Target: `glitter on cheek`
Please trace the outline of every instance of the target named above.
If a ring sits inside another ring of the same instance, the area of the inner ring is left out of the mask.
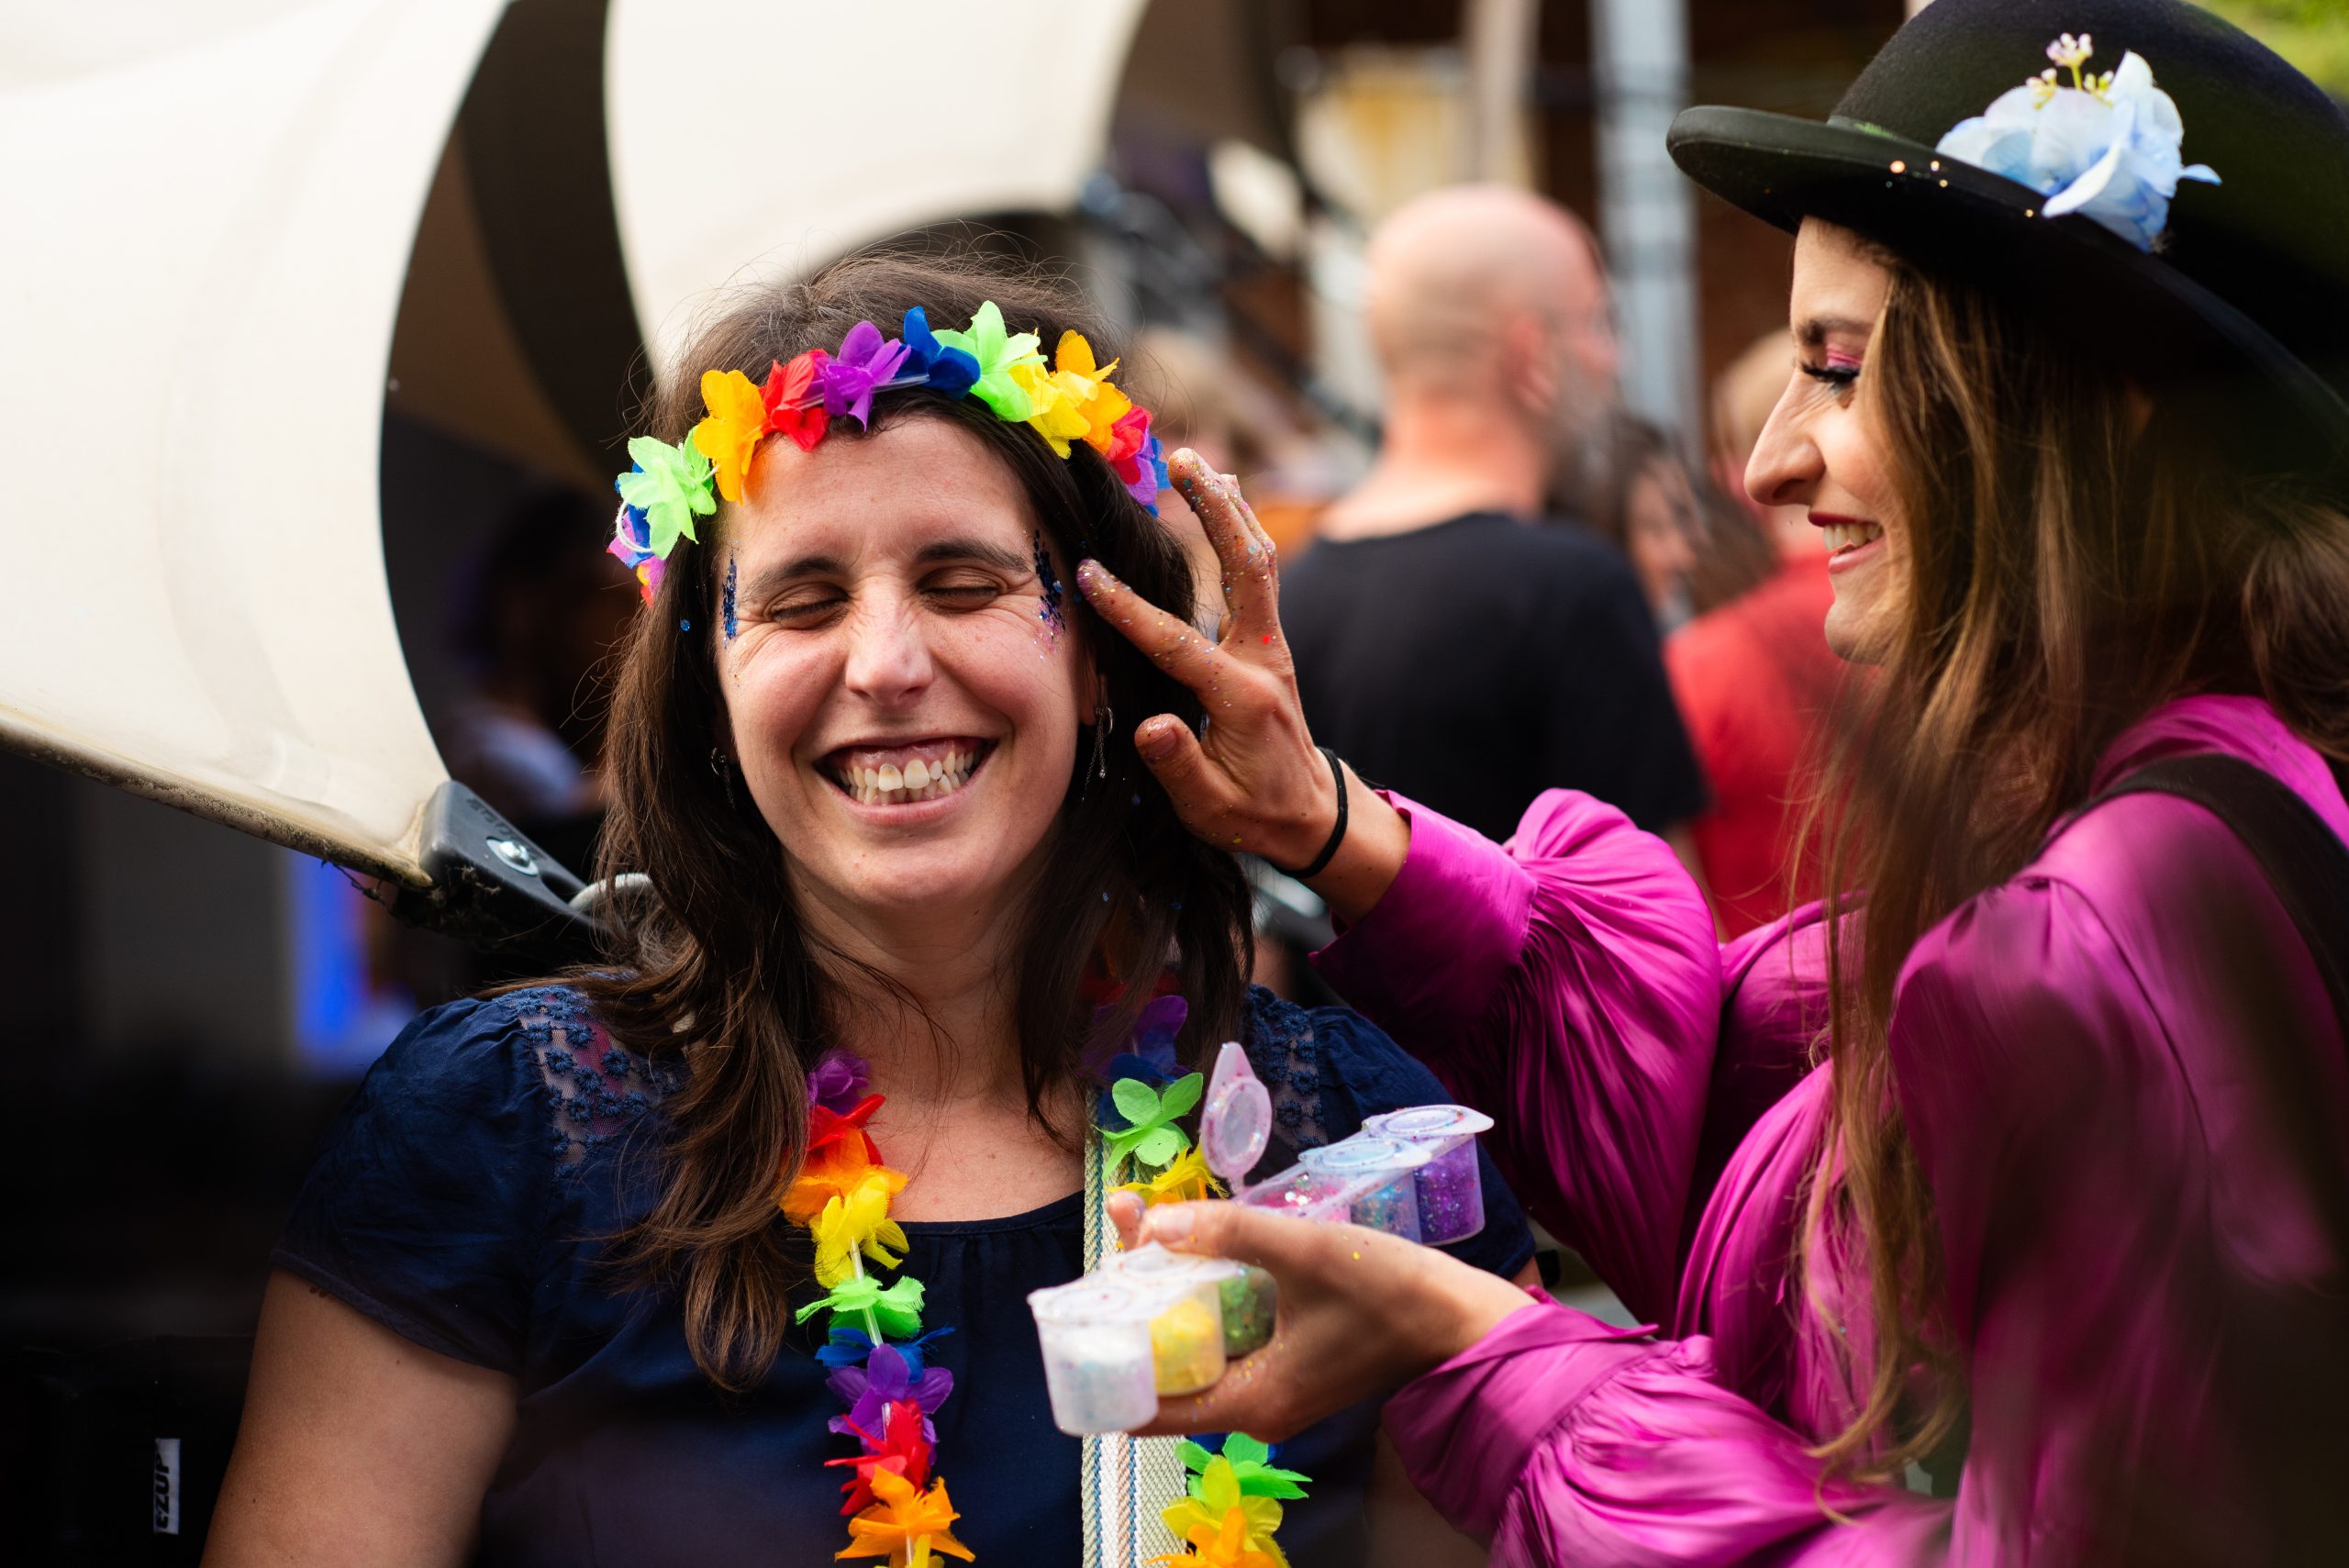
[[[1048,650],[1056,644],[1060,633],[1065,629],[1064,588],[1054,572],[1046,544],[1040,532],[1032,536],[1033,565],[1041,595],[1039,642],[1041,647]]]
[[[725,639],[730,643],[738,634],[737,604],[738,560],[729,552],[722,595],[722,620]]]

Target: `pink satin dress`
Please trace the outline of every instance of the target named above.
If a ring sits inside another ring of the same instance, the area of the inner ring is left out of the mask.
[[[1341,993],[1500,1125],[1487,1140],[1514,1190],[1653,1328],[1622,1331],[1545,1299],[1399,1393],[1385,1419],[1416,1482],[1456,1525],[1492,1541],[1498,1563],[2088,1563],[2149,1559],[2254,1561],[2279,1479],[2246,1442],[2277,1420],[2238,1393],[2286,1387],[2297,1357],[2338,1365],[2349,1325],[2348,1278],[2312,1192],[2349,1173],[2349,1054],[2315,963],[2248,850],[2210,812],[2168,795],[2130,795],[2060,828],[2019,876],[1968,901],[1925,935],[1902,969],[1889,1035],[1898,1101],[1932,1193],[1972,1428],[1954,1500],[1822,1475],[1808,1451],[1848,1423],[1869,1329],[1865,1267],[1823,1247],[1793,1266],[1830,1083],[1823,1059],[1824,929],[1816,905],[1720,947],[1703,901],[1664,845],[1588,796],[1547,793],[1504,848],[1402,800],[1413,834],[1404,871],[1380,905],[1315,960]],[[2123,734],[2100,762],[2097,789],[2162,756],[2223,751],[2279,777],[2349,840],[2349,808],[2323,761],[2256,699],[2201,695],[2172,702]],[[2316,1179],[2296,1156],[2245,1029],[2256,1029],[2289,1067],[2294,1114],[2323,1135]],[[2306,1441],[2339,1454],[2338,1410]],[[2244,954],[2254,958],[2256,1022],[2246,1021]]]

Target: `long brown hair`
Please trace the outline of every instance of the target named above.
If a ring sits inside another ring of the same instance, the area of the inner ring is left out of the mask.
[[[2229,462],[2211,405],[2198,395],[2140,394],[2092,350],[1975,287],[1878,253],[1893,278],[1862,382],[1862,414],[1875,421],[1896,478],[1908,555],[1907,591],[1875,682],[1852,684],[1853,713],[1831,731],[1814,826],[1826,852],[1828,888],[1827,920],[1832,1097],[1800,1248],[1865,1254],[1873,1335],[1865,1364],[1854,1366],[1858,1415],[1819,1451],[1837,1469],[1883,1475],[1932,1451],[1964,1413],[1955,1342],[1942,1312],[1943,1277],[1932,1198],[1901,1118],[1887,1041],[1898,976],[1919,939],[1963,901],[2020,872],[2063,813],[2086,800],[2097,760],[2121,730],[2169,697],[2193,691],[2257,694],[2320,751],[2349,759],[2349,514],[2304,481],[2249,474]]]
[[[612,801],[597,869],[649,875],[651,893],[616,901],[607,967],[574,979],[614,1037],[650,1059],[683,1065],[682,1086],[662,1101],[660,1195],[649,1213],[617,1238],[611,1258],[634,1281],[678,1289],[696,1363],[719,1386],[741,1389],[764,1375],[787,1331],[787,1293],[804,1275],[775,1208],[807,1141],[806,1073],[830,1041],[841,1006],[843,956],[821,947],[801,921],[785,880],[785,850],[756,809],[713,765],[724,726],[709,629],[717,615],[718,550],[685,545],[618,659],[608,757]],[[1045,1107],[1076,1076],[1093,1037],[1122,1040],[1165,966],[1191,1005],[1182,1043],[1189,1060],[1233,1032],[1242,1006],[1251,948],[1245,884],[1232,858],[1193,839],[1141,771],[1129,739],[1135,720],[1164,711],[1197,721],[1198,704],[1091,612],[1071,584],[1063,609],[1092,655],[1121,727],[1106,738],[1107,780],[1092,777],[1094,725],[1085,725],[1041,882],[1021,910],[1013,1003],[1030,1113],[1058,1138]],[[1059,284],[965,260],[867,255],[836,263],[803,284],[740,293],[696,332],[656,396],[649,426],[659,439],[682,440],[699,416],[699,373],[732,368],[756,378],[808,348],[834,349],[860,320],[894,334],[908,307],[924,306],[934,328],[959,325],[993,298],[1013,330],[1039,330],[1048,350],[1066,328],[1086,331],[1106,363],[1116,347]],[[910,388],[876,398],[872,428],[915,417],[956,422],[1016,477],[1041,529],[1066,568],[1090,555],[1169,614],[1190,616],[1194,591],[1182,549],[1089,447],[1059,460],[1032,430],[1000,421],[975,402]],[[1126,982],[1113,1017],[1097,1031],[1081,991],[1090,966],[1104,960]],[[862,439],[856,422],[833,420],[829,440]]]

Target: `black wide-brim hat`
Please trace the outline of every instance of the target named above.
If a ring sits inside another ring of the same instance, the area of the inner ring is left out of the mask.
[[[1667,136],[1672,157],[1693,180],[1742,209],[1790,231],[1809,216],[1854,230],[1922,269],[1961,276],[2028,310],[2150,385],[2192,397],[2248,467],[2310,475],[2336,496],[2349,495],[2349,115],[2302,74],[2241,30],[2181,0],[1934,0],[1894,34],[1822,123],[1749,109],[1697,106],[1679,115]],[[2087,216],[2043,217],[2041,192],[1934,150],[1944,134],[2048,66],[2047,47],[2062,33],[2093,37],[2092,71],[2118,70],[2125,51],[2140,54],[2180,110],[2184,162],[2210,164],[2223,183],[2179,184],[2165,230],[2150,253]]]

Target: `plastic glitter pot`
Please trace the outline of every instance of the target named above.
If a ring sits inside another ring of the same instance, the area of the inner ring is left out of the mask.
[[[1213,1385],[1224,1373],[1226,1362],[1222,1313],[1215,1282],[1202,1280],[1193,1286],[1170,1286],[1171,1300],[1149,1321],[1148,1330],[1155,1368],[1155,1392],[1163,1396],[1197,1393]]]
[[[1269,1342],[1275,1332],[1277,1301],[1277,1284],[1272,1273],[1256,1265],[1238,1265],[1238,1273],[1220,1280],[1218,1287],[1222,1314],[1226,1356],[1234,1359],[1250,1353]]]
[[[1416,1174],[1433,1156],[1422,1144],[1360,1133],[1336,1143],[1299,1154],[1307,1170],[1321,1178],[1349,1186],[1351,1222],[1416,1242],[1421,1240],[1421,1223],[1417,1197]]]
[[[1157,1413],[1158,1400],[1151,1319],[1156,1301],[1125,1284],[1088,1278],[1074,1284],[1031,1293],[1029,1299],[1038,1325],[1048,1395],[1057,1428],[1070,1436],[1125,1431],[1147,1422]]]
[[[1245,1206],[1262,1207],[1288,1216],[1326,1223],[1347,1223],[1350,1218],[1348,1184],[1316,1175],[1302,1165],[1289,1167],[1256,1185],[1238,1193],[1232,1201]]]
[[[1479,1233],[1486,1223],[1481,1173],[1474,1139],[1495,1125],[1489,1117],[1463,1106],[1427,1106],[1381,1114],[1365,1119],[1364,1131],[1420,1145],[1432,1151],[1433,1159],[1418,1173],[1417,1183],[1423,1241],[1439,1246],[1462,1240]]]
[[[1272,1335],[1277,1287],[1267,1271],[1224,1259],[1174,1252],[1152,1242],[1130,1251],[1113,1254],[1103,1265],[1104,1273],[1123,1275],[1133,1281],[1164,1284],[1204,1281],[1215,1288],[1219,1313],[1226,1358],[1237,1358],[1263,1346]]]

